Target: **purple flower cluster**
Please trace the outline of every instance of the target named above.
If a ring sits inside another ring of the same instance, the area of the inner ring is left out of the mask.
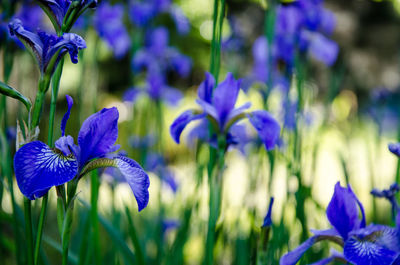
[[[189,21],[180,8],[176,5],[172,4],[172,0],[147,0],[143,1],[133,0],[130,6],[130,18],[134,24],[140,27],[144,27],[148,25],[151,21],[159,15],[163,13],[169,14],[175,23],[177,30],[180,34],[184,34],[188,33],[190,29],[190,25]]]
[[[124,97],[126,101],[134,101],[139,93],[143,91],[154,101],[164,101],[173,105],[177,103],[182,96],[180,91],[169,86],[167,82],[167,74],[171,71],[175,71],[181,76],[185,77],[190,73],[192,63],[189,57],[180,53],[176,48],[169,46],[169,34],[167,29],[163,27],[159,27],[150,31],[147,37],[146,45],[144,47],[137,51],[132,61],[132,66],[135,71],[147,70],[146,87],[135,87],[127,91]]]

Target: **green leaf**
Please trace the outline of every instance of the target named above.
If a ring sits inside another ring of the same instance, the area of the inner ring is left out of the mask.
[[[60,253],[62,254],[62,246],[57,242],[51,238],[45,235],[43,237],[44,242],[45,242],[50,246],[52,247]],[[76,255],[70,251],[69,250],[68,256],[68,260],[70,263],[75,265],[78,264],[78,259]]]
[[[111,238],[116,245],[118,246],[122,253],[127,259],[132,261],[135,260],[135,256],[131,249],[128,246],[124,239],[123,235],[115,228],[113,226],[107,219],[102,216],[102,215],[98,214],[99,221]],[[86,202],[83,200],[79,198],[79,200],[86,208],[90,210],[91,206]]]
[[[13,88],[0,81],[0,93],[5,95],[16,99],[23,103],[27,109],[27,110],[29,113],[32,105],[32,104],[30,100],[19,92]]]

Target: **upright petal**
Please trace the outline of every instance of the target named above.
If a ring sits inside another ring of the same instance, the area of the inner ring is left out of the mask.
[[[197,111],[193,110],[187,110],[177,117],[170,127],[170,133],[175,142],[179,144],[180,140],[180,136],[185,127],[192,121],[195,120],[205,117],[205,114],[201,113],[201,114],[195,112]]]
[[[251,112],[248,116],[249,120],[253,126],[257,131],[259,136],[264,144],[267,150],[272,150],[277,143],[279,139],[280,131],[280,126],[278,122],[273,118],[271,114],[263,110]]]
[[[88,160],[98,157],[101,157],[106,155],[111,149],[115,143],[117,139],[118,135],[118,122],[119,114],[117,108],[114,107],[109,109],[105,108],[87,118],[83,123],[78,136],[78,144],[81,150],[80,157],[80,164],[81,168]]]
[[[148,176],[138,163],[127,157],[121,156],[114,159],[118,168],[121,172],[124,177],[131,188],[137,201],[139,212],[147,206],[149,199],[149,194],[148,190],[150,183],[149,177]]]
[[[204,81],[202,82],[198,88],[198,98],[208,103],[211,103],[212,99],[212,95],[215,84],[215,80],[212,74],[206,72],[206,77]]]
[[[63,136],[58,139],[55,143],[55,147],[63,152],[65,156],[70,156],[68,155],[73,154],[78,161],[79,161],[80,154],[80,150],[78,146],[76,144],[75,146],[74,140],[72,136],[68,135],[69,136]]]
[[[40,141],[34,141],[25,145],[18,150],[14,158],[14,167],[17,183],[22,193],[29,199],[33,200],[42,196],[53,186],[57,186],[65,183],[73,179],[76,175],[78,171],[78,163],[76,159],[71,156],[67,157],[58,151],[54,151]]]
[[[61,122],[61,128],[62,136],[66,135],[65,134],[65,130],[67,122],[70,116],[70,112],[73,104],[73,100],[71,96],[67,95],[66,96],[68,106],[68,110],[67,111],[64,115]]]
[[[220,127],[224,127],[225,123],[230,112],[234,107],[236,103],[237,99],[239,93],[241,80],[235,80],[235,79],[232,73],[228,73],[225,80],[217,86],[213,94],[212,103],[217,110],[219,118]]]
[[[332,226],[337,230],[344,240],[346,240],[348,236],[348,233],[355,229],[358,229],[360,225],[360,221],[358,217],[358,212],[357,201],[355,196],[353,192],[347,188],[341,187],[339,182],[337,182],[332,198],[328,206],[326,211],[328,219]]]

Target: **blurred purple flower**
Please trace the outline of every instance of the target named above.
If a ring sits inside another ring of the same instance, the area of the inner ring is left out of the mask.
[[[126,91],[123,97],[125,101],[135,102],[140,94],[143,93],[147,94],[152,100],[157,101],[165,102],[170,105],[176,106],[183,96],[181,92],[177,89],[171,87],[167,85],[164,77],[159,74],[150,72],[148,73],[146,85],[144,88],[132,88]]]
[[[113,6],[107,3],[102,3],[98,8],[95,14],[94,19],[94,25],[99,35],[109,46],[112,50],[116,58],[120,58],[124,56],[129,50],[131,46],[131,40],[129,35],[123,23],[124,10],[124,6],[121,4],[117,4]]]
[[[188,57],[178,52],[175,48],[168,46],[169,40],[169,34],[167,29],[162,26],[151,31],[147,36],[147,41],[145,47],[137,51],[132,61],[133,70],[139,71],[145,68],[149,72],[156,72],[163,74],[169,70],[173,70],[184,77],[188,75],[191,69],[191,59]]]
[[[180,7],[177,5],[172,4],[170,0],[150,0],[142,1],[134,0],[130,6],[130,17],[133,23],[140,27],[144,27],[148,25],[154,18],[163,13],[169,14],[174,22],[178,33],[183,34],[187,34],[190,30],[190,23],[188,19],[184,14]]]

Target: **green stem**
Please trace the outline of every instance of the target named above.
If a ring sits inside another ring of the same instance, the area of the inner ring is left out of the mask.
[[[215,159],[211,159],[209,162],[209,169],[213,168],[211,171],[211,175],[209,175],[209,216],[207,232],[206,246],[206,250],[204,264],[207,265],[212,265],[214,257],[214,247],[216,239],[216,226],[218,219],[220,215],[221,202],[222,198],[222,177],[224,169],[224,165],[225,145],[221,144],[215,155]]]
[[[27,246],[27,264],[29,265],[33,265],[33,240],[32,223],[31,204],[31,200],[27,199],[29,198],[24,198],[25,221],[25,227]]]
[[[62,58],[59,63],[56,69],[52,79],[52,91],[50,107],[49,123],[48,138],[48,145],[53,148],[53,139],[54,125],[56,109],[56,105],[59,89],[62,72],[63,69],[64,59]]]
[[[218,84],[218,80],[220,68],[220,58],[222,34],[222,28],[225,15],[225,0],[214,0],[213,23],[213,33],[211,45],[210,69],[210,71],[213,76]]]
[[[95,264],[99,265],[101,262],[100,255],[97,254],[101,252],[100,243],[99,238],[100,240],[99,233],[98,211],[98,200],[99,188],[100,186],[98,172],[97,170],[93,170],[91,173],[91,203],[90,216],[92,232],[91,234],[92,236],[92,241],[94,245],[94,250]]]
[[[68,181],[67,196],[67,208],[65,214],[62,230],[62,265],[67,265],[68,263],[68,259],[69,245],[71,234],[72,226],[75,195],[76,193],[78,182],[79,180],[76,178],[69,182]]]
[[[125,208],[125,212],[128,219],[129,229],[129,233],[131,236],[132,243],[134,247],[135,251],[135,255],[137,264],[140,265],[146,265],[145,260],[143,255],[143,251],[138,238],[135,226],[134,225],[129,209],[126,205]]]

